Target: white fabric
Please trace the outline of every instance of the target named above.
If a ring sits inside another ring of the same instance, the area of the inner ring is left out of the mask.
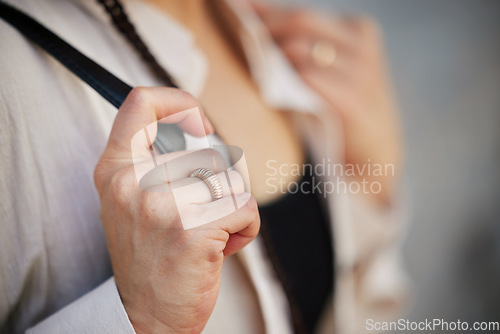
[[[28,42],[4,22],[0,22],[0,38],[2,45],[0,56],[0,192],[2,196],[0,203],[0,332],[17,333],[32,327],[32,333],[120,333],[133,332],[116,290],[99,215],[99,200],[92,181],[93,170],[106,142],[116,110],[66,69]],[[381,299],[394,292],[385,282],[383,276],[397,279],[399,270],[397,243],[401,211],[384,212],[346,196],[330,196],[326,201],[331,212],[338,268],[333,308],[325,316],[321,332],[355,333],[362,316],[370,314],[371,297]],[[318,118],[326,117],[321,111],[321,101],[298,77],[265,32],[255,15],[241,2],[228,1],[243,24],[241,38],[252,72],[264,98],[273,106],[292,110],[291,117],[297,120],[314,158],[329,157],[338,162],[342,149],[341,125],[333,118],[318,131]],[[220,297],[205,332],[219,334],[244,325],[249,334],[257,330],[257,323],[262,318],[267,333],[285,334],[290,332],[290,317],[283,293],[265,257],[258,238],[224,266]],[[110,26],[106,15],[94,1],[78,0],[9,0],[41,21],[90,57],[133,86],[149,86],[159,84],[120,35]],[[196,96],[202,91],[207,69],[205,60],[187,30],[168,17],[138,0],[130,0],[125,2],[129,14],[155,55],[184,88]],[[357,278],[354,269],[359,261],[367,260],[373,274]],[[242,272],[238,260],[248,274],[250,284],[238,287]],[[355,297],[355,290],[366,291],[363,301]],[[385,235],[383,243],[377,243],[380,232]],[[356,256],[370,251],[371,258]],[[364,206],[365,215],[354,215]],[[389,282],[401,287],[403,280]],[[367,238],[366,227],[375,233]]]
[[[50,333],[55,334],[78,333],[82,332],[91,333],[134,333],[134,329],[128,320],[128,316],[122,304],[113,278],[110,278],[104,283],[75,301],[71,305],[60,310],[55,314],[27,331],[27,333]],[[96,318],[96,309],[100,314]]]

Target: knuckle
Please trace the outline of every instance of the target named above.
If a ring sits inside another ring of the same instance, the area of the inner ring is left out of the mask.
[[[134,105],[143,106],[147,104],[149,99],[149,92],[148,88],[144,87],[134,87],[131,91],[127,97],[127,102],[128,102]]]
[[[145,191],[141,191],[137,197],[137,202],[138,214],[144,224],[157,228],[163,229],[171,223],[181,221],[172,198],[164,193]]]
[[[199,104],[196,98],[190,93],[184,90],[176,88],[168,88],[174,90],[175,90],[176,97],[184,103],[190,108],[199,107]]]
[[[151,214],[155,212],[154,200],[153,198],[155,193],[147,191],[141,191],[139,195],[138,196],[138,201],[137,201],[139,213],[140,216],[148,221],[150,220],[151,216]]]
[[[177,89],[178,93],[180,98],[191,101],[196,102],[196,100],[194,96],[188,92],[184,90],[180,89]]]
[[[253,220],[258,217],[259,217],[258,205],[256,200],[254,196],[250,196],[246,204],[245,203],[245,207],[248,212],[251,219],[252,220]]]
[[[230,235],[226,231],[220,230],[213,230],[211,237],[212,242],[204,244],[204,252],[209,262],[220,262],[225,257],[223,252],[229,239]],[[197,242],[199,244],[203,244],[198,242]]]
[[[99,195],[102,191],[103,185],[105,181],[106,177],[106,173],[103,171],[105,170],[101,162],[99,162],[94,170],[93,177],[94,182],[95,186],[99,193]]]
[[[253,226],[252,231],[252,236],[254,237],[258,234],[260,226],[260,216],[255,198],[252,196],[248,203],[249,206],[248,211],[249,209],[248,216],[248,221],[249,225]]]
[[[212,263],[217,263],[221,262],[224,258],[223,248],[222,250],[220,249],[221,247],[217,245],[213,245],[215,246],[209,248],[207,252],[207,260]]]
[[[130,200],[137,187],[135,176],[134,172],[128,167],[117,170],[113,175],[110,180],[109,186],[111,195],[118,204],[122,205],[126,205],[130,204]]]

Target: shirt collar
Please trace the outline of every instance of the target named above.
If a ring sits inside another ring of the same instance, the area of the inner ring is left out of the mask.
[[[315,112],[320,108],[322,101],[320,97],[303,81],[277,45],[275,44],[266,27],[254,11],[246,0],[224,0],[240,22],[240,40],[253,78],[256,82],[265,101],[277,108],[283,110],[306,112]]]
[[[246,0],[221,0],[224,8],[228,12],[223,16],[232,18],[230,24],[236,26],[238,37],[252,76],[258,86],[264,100],[277,109],[290,111],[311,112],[317,111],[321,105],[322,100],[309,86],[305,84],[276,44],[274,43],[265,26]],[[165,13],[144,1],[138,0],[125,0],[124,4],[130,19],[160,64],[166,68],[180,86],[195,96],[199,96],[202,92],[207,79],[208,63],[203,53],[195,44],[194,38],[188,29]],[[102,20],[108,20],[104,11],[93,3],[90,7],[87,1],[78,1]]]

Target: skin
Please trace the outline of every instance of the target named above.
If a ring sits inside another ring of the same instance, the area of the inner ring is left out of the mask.
[[[257,87],[253,81],[243,59],[239,58],[235,52],[234,47],[223,35],[222,26],[217,23],[207,5],[214,6],[221,6],[221,1],[213,1],[207,2],[198,0],[179,1],[148,0],[155,6],[169,15],[189,29],[193,36],[196,44],[202,51],[209,65],[207,80],[203,91],[199,97],[200,101],[217,130],[218,135],[228,143],[242,148],[245,154],[250,176],[252,193],[260,204],[266,204],[279,197],[281,193],[271,193],[266,185],[266,174],[269,170],[265,163],[269,160],[276,160],[278,164],[290,165],[304,162],[304,153],[298,137],[283,113],[272,108],[264,102]],[[285,183],[296,181],[298,177],[293,175],[283,176]],[[259,129],[259,136],[255,136],[255,129]]]
[[[383,190],[377,194],[365,194],[384,206],[390,203],[397,189],[403,157],[402,138],[397,107],[385,62],[382,36],[379,26],[367,17],[330,17],[307,10],[288,10],[260,3],[252,3],[275,40],[303,79],[324,98],[330,108],[329,112],[339,115],[342,121],[345,139],[345,163],[350,164],[363,164],[369,160],[373,164],[394,164],[395,175],[364,177],[370,182],[380,182]],[[311,59],[311,49],[317,40],[328,42],[335,48],[336,58],[333,66],[323,67],[317,66]],[[358,182],[362,176],[357,175],[352,178]]]
[[[190,28],[210,64],[210,71],[206,89],[199,100],[209,111],[210,122],[204,115],[204,132],[189,126],[189,119],[184,122],[185,130],[199,136],[213,132],[213,123],[222,137],[229,143],[240,146],[245,152],[252,181],[253,196],[240,190],[235,191],[237,198],[245,205],[234,213],[208,224],[184,231],[171,193],[146,191],[138,187],[131,159],[130,142],[135,133],[145,126],[161,118],[200,105],[192,96],[179,90],[167,88],[135,88],[118,112],[107,146],[95,170],[95,183],[101,199],[101,215],[118,289],[128,315],[137,333],[198,333],[202,331],[214,307],[219,290],[221,270],[225,256],[235,253],[256,237],[260,223],[256,202],[265,203],[273,199],[260,185],[265,178],[265,161],[273,159],[283,163],[302,163],[304,154],[286,118],[263,103],[244,64],[224,38],[201,0],[179,1],[148,0]],[[379,29],[373,22],[364,18],[341,18],[327,19],[308,11],[291,11],[265,5],[254,4],[255,8],[277,42],[303,79],[325,98],[332,112],[341,115],[345,132],[346,152],[345,160],[349,163],[365,163],[369,157],[372,162],[392,163],[399,168],[402,157],[397,112],[385,68]],[[326,40],[334,45],[338,55],[335,65],[327,69],[315,67],[310,58],[311,44],[318,39]],[[182,194],[183,204],[196,216],[219,210],[231,201],[226,188],[226,197],[213,203],[209,197],[192,197],[189,191]],[[383,185],[384,192],[368,196],[384,205],[389,204],[398,180],[393,177],[377,178]],[[259,135],[255,136],[254,130],[258,124],[269,124],[259,128]],[[234,99],[221,99],[229,90]],[[232,175],[235,184],[241,181],[237,175]],[[146,142],[142,144],[146,154],[148,148]]]
[[[226,197],[213,203],[208,193],[205,198],[200,193],[186,201],[192,191],[188,188],[175,195],[184,199],[184,203],[175,203],[172,192],[153,192],[139,188],[132,163],[130,142],[135,133],[148,124],[180,111],[198,106],[197,101],[187,93],[172,88],[135,88],[118,111],[107,146],[95,170],[94,178],[101,202],[101,218],[105,231],[116,283],[124,306],[137,333],[159,332],[164,333],[198,333],[203,329],[214,307],[219,288],[223,258],[236,252],[257,236],[260,224],[256,202],[250,194],[242,192],[242,187],[234,188],[237,200],[245,205],[231,215],[196,228],[184,230],[178,211],[180,204],[200,217],[212,212],[217,212],[232,204],[232,199],[225,188]],[[193,130],[188,119],[182,122],[184,130],[195,136],[205,135],[205,131]],[[209,133],[214,130],[205,117],[205,130]],[[242,183],[237,174],[232,174],[234,184]],[[196,181],[195,188],[202,189],[201,181]],[[148,145],[144,138],[143,149],[147,153]],[[182,182],[186,179],[177,179],[172,182]],[[139,142],[134,149],[139,149]]]
[[[344,130],[345,152],[345,164],[393,164],[395,175],[381,176],[354,176],[351,180],[361,182],[363,177],[369,182],[380,182],[382,191],[378,193],[362,194],[380,205],[389,205],[397,190],[404,158],[399,115],[385,61],[382,35],[377,24],[367,17],[330,17],[305,9],[291,9],[250,1],[277,43],[302,78],[326,100],[330,113],[340,116]],[[281,195],[270,192],[266,186],[267,160],[277,160],[276,165],[287,165],[304,163],[305,155],[298,137],[284,114],[266,104],[262,99],[244,61],[237,54],[233,45],[224,38],[221,25],[216,23],[207,6],[221,6],[221,0],[207,2],[203,0],[183,1],[147,0],[178,21],[190,30],[198,47],[202,50],[209,64],[209,72],[205,89],[199,98],[218,133],[226,142],[241,147],[245,152],[252,183],[252,192],[259,204],[267,204]],[[311,51],[314,43],[319,40],[331,43],[337,54],[334,65],[325,68],[317,66],[312,60]],[[286,175],[281,177],[285,183],[297,181],[298,176]],[[254,135],[254,128],[259,128],[259,136]],[[230,98],[219,98],[226,95],[231,91]]]

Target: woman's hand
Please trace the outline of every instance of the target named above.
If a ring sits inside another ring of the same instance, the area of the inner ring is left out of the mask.
[[[173,192],[155,192],[140,189],[132,162],[131,142],[135,134],[148,125],[169,115],[198,106],[196,100],[187,93],[172,88],[139,88],[133,90],[119,111],[113,126],[107,146],[95,170],[95,183],[101,199],[101,217],[105,232],[116,283],[122,300],[131,322],[138,333],[152,332],[171,333],[198,333],[202,331],[214,307],[218,293],[224,255],[230,255],[245,246],[257,235],[260,222],[256,205],[250,194],[243,192],[243,187],[234,190],[236,199],[247,203],[232,214],[208,224],[185,230],[180,219],[174,198],[182,198],[182,202],[193,215],[203,216],[226,205],[233,205],[233,199],[229,194],[228,189],[224,189],[225,197],[212,203],[210,195],[203,196],[201,190],[208,194],[207,187],[201,180],[187,179],[170,180],[174,183],[191,183],[186,189],[193,189],[193,181],[200,191],[183,193],[183,188],[179,187]],[[202,136],[206,133],[192,126],[189,119],[180,120],[181,127],[193,135]],[[233,185],[241,181],[239,174],[233,173],[229,176]],[[207,119],[203,117],[204,128],[210,132],[214,131]],[[144,140],[142,149],[149,150],[149,144]],[[189,166],[190,171],[200,166]],[[134,149],[138,149],[136,141]],[[186,171],[185,178],[190,174]]]
[[[398,170],[402,161],[402,141],[397,108],[387,73],[379,28],[371,20],[361,17],[329,17],[306,10],[288,10],[261,3],[254,3],[254,7],[263,20],[275,40],[303,79],[329,103],[332,112],[336,112],[341,116],[345,134],[345,163],[350,164],[390,164],[394,165],[395,175],[373,176],[356,175],[358,179],[364,177],[370,182],[376,181],[382,184],[382,192],[375,195],[384,202],[389,201],[396,187]]]

